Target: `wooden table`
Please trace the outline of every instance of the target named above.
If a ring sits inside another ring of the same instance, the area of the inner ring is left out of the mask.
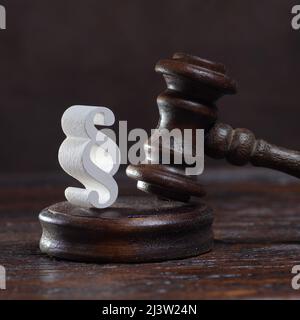
[[[201,178],[208,191],[207,201],[215,208],[215,246],[213,251],[199,257],[183,260],[144,264],[89,264],[54,260],[41,254],[38,247],[41,230],[38,220],[39,211],[51,203],[63,200],[63,188],[71,182],[63,174],[16,176],[1,176],[0,188],[0,264],[7,268],[7,291],[0,291],[0,299],[185,299],[262,298],[300,298],[300,291],[293,290],[291,286],[291,270],[293,266],[300,263],[300,185],[297,180],[284,175],[258,169],[245,169],[209,169]],[[124,177],[120,177],[121,193],[126,194],[136,192],[133,183]]]

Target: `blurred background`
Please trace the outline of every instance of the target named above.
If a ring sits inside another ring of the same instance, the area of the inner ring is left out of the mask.
[[[166,88],[161,76],[154,72],[154,66],[159,59],[169,57],[176,51],[186,52],[226,64],[230,75],[239,82],[238,95],[223,98],[218,105],[221,119],[234,126],[251,128],[258,136],[291,148],[300,149],[300,128],[299,123],[300,109],[299,92],[300,64],[300,32],[291,28],[291,10],[296,1],[268,0],[243,1],[237,0],[194,0],[132,1],[68,0],[53,1],[49,0],[1,0],[0,4],[5,6],[7,11],[7,30],[0,30],[1,152],[0,163],[0,173],[61,172],[57,159],[57,151],[64,138],[60,124],[60,119],[65,109],[74,104],[103,105],[112,109],[118,120],[128,120],[129,129],[138,127],[148,129],[155,128],[158,118],[156,96]],[[224,162],[208,161],[207,165],[224,165]]]

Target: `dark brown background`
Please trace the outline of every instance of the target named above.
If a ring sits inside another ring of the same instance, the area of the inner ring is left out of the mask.
[[[163,81],[154,71],[154,66],[158,59],[171,56],[174,51],[183,51],[225,63],[230,73],[239,83],[239,95],[221,100],[220,115],[234,126],[244,126],[255,130],[256,134],[289,147],[300,149],[299,126],[300,104],[299,100],[300,54],[300,32],[291,29],[291,8],[298,1],[278,0],[242,1],[238,0],[216,1],[184,0],[145,1],[137,0],[126,1],[74,0],[0,0],[1,4],[7,7],[7,31],[0,30],[0,86],[1,108],[1,151],[0,164],[2,173],[21,172],[55,171],[60,170],[57,160],[57,151],[63,136],[60,126],[60,118],[66,108],[74,104],[104,105],[112,108],[118,120],[128,120],[130,128],[139,127],[149,129],[155,127],[158,115],[155,102],[156,96],[164,87]]]

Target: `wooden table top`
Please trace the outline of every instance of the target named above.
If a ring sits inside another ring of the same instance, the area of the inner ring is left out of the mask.
[[[245,169],[209,169],[201,178],[209,193],[205,200],[215,208],[215,220],[214,224],[215,244],[213,251],[195,258],[159,263],[137,264],[93,264],[59,261],[41,254],[38,246],[41,230],[38,219],[38,213],[44,207],[63,199],[63,190],[71,180],[67,181],[64,174],[13,176],[0,176],[0,264],[7,269],[7,290],[0,291],[0,299],[202,299],[267,298],[300,298],[300,292],[291,288],[292,275],[291,270],[294,265],[300,264],[300,184],[295,178],[265,170],[247,168]],[[120,177],[121,194],[131,194],[136,191],[132,182]]]

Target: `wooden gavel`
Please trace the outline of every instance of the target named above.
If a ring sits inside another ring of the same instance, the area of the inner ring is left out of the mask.
[[[158,96],[157,102],[160,114],[159,129],[165,128],[171,130],[175,128],[184,129],[205,129],[205,153],[209,156],[216,159],[226,158],[229,163],[240,166],[250,163],[255,166],[271,168],[300,178],[300,152],[287,149],[273,145],[263,140],[257,140],[252,132],[247,129],[234,129],[229,125],[217,122],[217,112],[216,101],[224,95],[236,93],[236,83],[226,75],[226,71],[224,65],[182,53],[177,53],[170,59],[160,60],[157,64],[155,70],[163,75],[168,89]],[[144,191],[154,193],[165,198],[186,201],[192,196],[203,196],[204,190],[195,178],[185,176],[183,172],[184,166],[172,165],[168,166],[160,165],[130,165],[127,169],[127,174],[138,181],[138,188]],[[150,150],[149,141],[144,145]]]

